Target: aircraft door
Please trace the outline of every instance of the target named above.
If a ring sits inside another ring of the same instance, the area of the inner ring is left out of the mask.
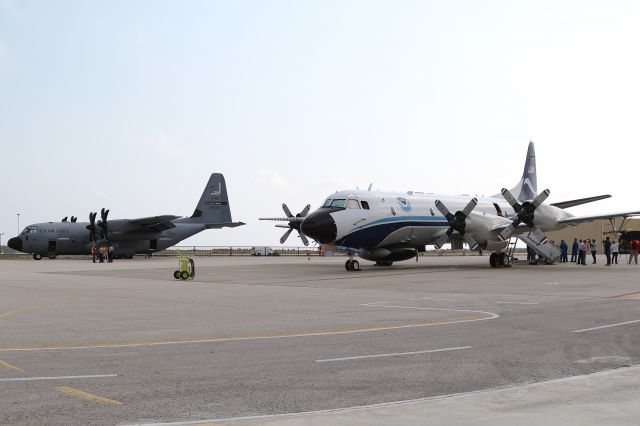
[[[47,250],[49,258],[52,259],[56,258],[56,249],[57,245],[55,240],[50,240],[48,243],[48,248]]]

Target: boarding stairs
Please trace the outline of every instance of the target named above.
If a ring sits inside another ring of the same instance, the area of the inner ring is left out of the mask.
[[[529,247],[540,257],[544,259],[546,263],[554,263],[560,260],[561,253],[561,249],[550,240],[546,239],[541,243],[534,233],[521,233],[516,237],[523,241]]]

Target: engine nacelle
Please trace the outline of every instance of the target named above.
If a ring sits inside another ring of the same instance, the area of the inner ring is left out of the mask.
[[[412,258],[416,256],[416,249],[412,248],[378,248],[376,249],[366,250],[362,250],[359,254],[360,257],[366,260],[375,261],[398,261],[407,260]]]

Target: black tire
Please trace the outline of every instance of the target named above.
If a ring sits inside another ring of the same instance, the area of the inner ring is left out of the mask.
[[[351,263],[351,270],[354,271],[358,271],[360,270],[360,266],[358,261],[356,260],[352,260]]]
[[[499,253],[497,256],[497,261],[498,265],[503,266],[505,266],[506,256],[506,254],[504,253]]]
[[[42,255],[38,253],[34,253],[33,255],[33,259],[36,260],[40,260],[42,259]]]
[[[352,270],[351,267],[351,260],[347,260],[345,263],[345,268],[347,271],[351,271]]]
[[[186,271],[182,271],[180,274],[180,278],[183,280],[187,280],[189,277],[189,273]]]
[[[175,279],[180,279],[180,271],[176,270],[173,275]]]
[[[495,253],[491,253],[489,260],[490,266],[494,268],[496,267],[497,263],[497,254]]]

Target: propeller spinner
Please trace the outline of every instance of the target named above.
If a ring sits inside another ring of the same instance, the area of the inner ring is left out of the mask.
[[[471,250],[477,249],[478,244],[470,234],[466,232],[466,219],[478,203],[477,198],[473,198],[465,207],[462,211],[457,211],[453,215],[449,210],[440,200],[436,200],[435,204],[437,209],[443,214],[449,223],[449,227],[445,234],[438,238],[435,243],[436,248],[439,249],[449,240],[453,232],[458,232],[469,246]]]

